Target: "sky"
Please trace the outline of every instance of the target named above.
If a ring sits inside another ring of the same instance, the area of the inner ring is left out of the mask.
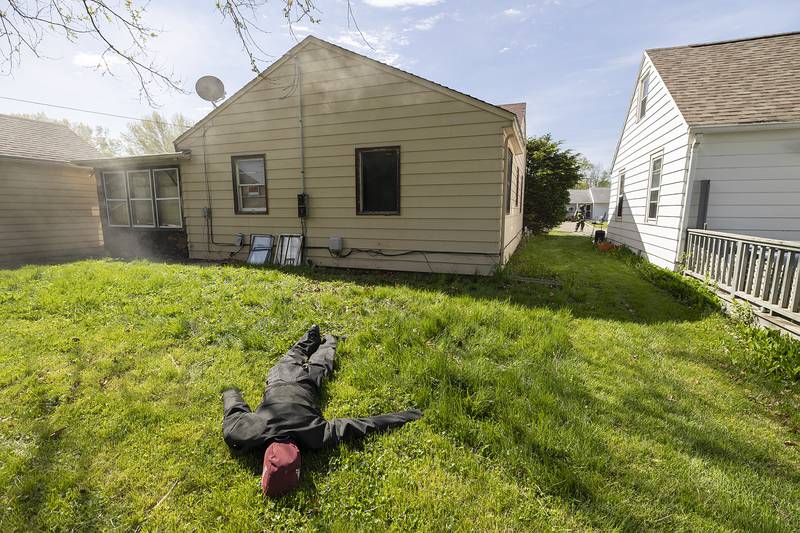
[[[680,45],[800,30],[800,6],[796,0],[770,1],[707,0],[702,2],[637,0],[628,2],[609,0],[470,1],[460,0],[350,0],[355,19],[367,43],[349,22],[345,0],[317,0],[319,24],[300,20],[291,36],[277,0],[271,0],[257,12],[259,24],[267,33],[257,34],[261,48],[272,56],[259,66],[265,68],[308,33],[494,104],[526,101],[528,136],[549,133],[596,163],[607,166],[611,161],[644,49]],[[147,45],[159,64],[175,73],[189,93],[155,92],[159,112],[169,114],[180,112],[196,122],[212,108],[192,92],[196,78],[210,73],[222,79],[230,96],[255,76],[229,22],[223,21],[214,0],[153,1],[147,5],[143,21],[163,31]],[[113,76],[94,70],[103,47],[96,40],[84,39],[71,43],[56,35],[46,37],[42,44],[44,59],[26,53],[10,75],[0,76],[0,97],[10,97],[136,117],[148,114],[153,109],[139,97],[138,85],[125,65],[112,65]],[[50,116],[106,127],[116,134],[130,121],[0,99],[0,113],[45,113]]]

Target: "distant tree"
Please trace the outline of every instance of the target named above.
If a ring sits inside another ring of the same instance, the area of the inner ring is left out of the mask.
[[[579,156],[582,178],[575,188],[584,189],[591,187],[610,187],[610,171],[601,164],[593,163],[583,156]]]
[[[128,123],[126,132],[121,135],[122,143],[126,152],[132,155],[168,152],[174,151],[173,141],[181,134],[192,126],[191,122],[179,112],[168,119],[155,111],[138,123],[134,122]]]
[[[569,197],[568,189],[572,188],[581,180],[581,156],[568,149],[561,148],[562,141],[553,141],[551,134],[528,139],[524,204],[524,225],[533,233],[543,233],[553,228],[564,220]]]
[[[119,155],[120,151],[120,143],[117,139],[113,138],[108,130],[101,126],[97,126],[93,127],[87,124],[80,122],[71,122],[66,119],[59,119],[50,117],[42,112],[28,114],[14,114],[13,116],[48,122],[63,124],[67,126],[88,143],[94,147],[102,154],[106,156],[112,156]]]

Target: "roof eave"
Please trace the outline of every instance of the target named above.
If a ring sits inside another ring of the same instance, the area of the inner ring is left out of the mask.
[[[8,155],[0,154],[0,160],[16,162],[30,163],[54,165],[65,166],[72,166],[70,167],[78,166],[83,167],[86,165],[81,165],[75,162],[67,160],[60,160],[31,157],[27,157],[14,155]]]
[[[187,160],[191,158],[191,151],[186,151],[161,153],[157,154],[149,154],[129,156],[109,157],[89,159],[74,160],[70,161],[71,163],[92,168],[118,168],[129,167],[132,165],[156,165],[176,163],[182,160]]]
[[[408,79],[435,91],[447,94],[467,101],[476,107],[504,118],[513,120],[520,139],[522,139],[521,126],[516,114],[503,108],[411,73],[318,38],[310,34],[286,52],[282,56],[199,121],[191,128],[175,139],[173,143],[177,147],[184,140],[250,89],[254,84],[263,79],[309,44],[314,43],[343,54],[349,54],[360,60],[366,61],[383,70]]]
[[[795,129],[800,128],[800,121],[778,121],[774,122],[744,123],[720,124],[690,124],[691,131],[695,133],[720,133],[753,131],[766,130]]]

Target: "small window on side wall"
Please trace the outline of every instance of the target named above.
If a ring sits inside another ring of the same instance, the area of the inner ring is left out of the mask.
[[[639,92],[639,98],[637,120],[640,120],[645,117],[647,110],[647,104],[649,93],[649,73],[643,76],[640,81]]]
[[[625,173],[624,171],[620,173],[618,183],[618,197],[616,209],[616,217],[621,218],[623,214],[624,198],[624,191]]]
[[[657,220],[659,201],[663,170],[663,155],[656,155],[651,160],[649,185],[648,190],[646,220]]]
[[[511,211],[511,193],[513,170],[513,154],[511,150],[507,149],[506,165],[505,186],[505,196],[504,200],[505,204],[505,211],[508,215]]]
[[[264,155],[249,155],[231,157],[234,192],[234,204],[235,212],[241,214],[266,214],[268,210],[267,185],[266,178],[266,163]]]
[[[396,215],[400,214],[400,147],[381,147],[377,148],[360,148],[355,150],[356,164],[356,208],[357,214],[369,214]]]

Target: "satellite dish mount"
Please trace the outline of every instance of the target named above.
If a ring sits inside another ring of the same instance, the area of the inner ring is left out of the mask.
[[[215,76],[207,75],[198,79],[195,85],[196,93],[203,99],[212,103],[216,108],[216,102],[217,102],[225,98],[225,91],[223,82]]]

